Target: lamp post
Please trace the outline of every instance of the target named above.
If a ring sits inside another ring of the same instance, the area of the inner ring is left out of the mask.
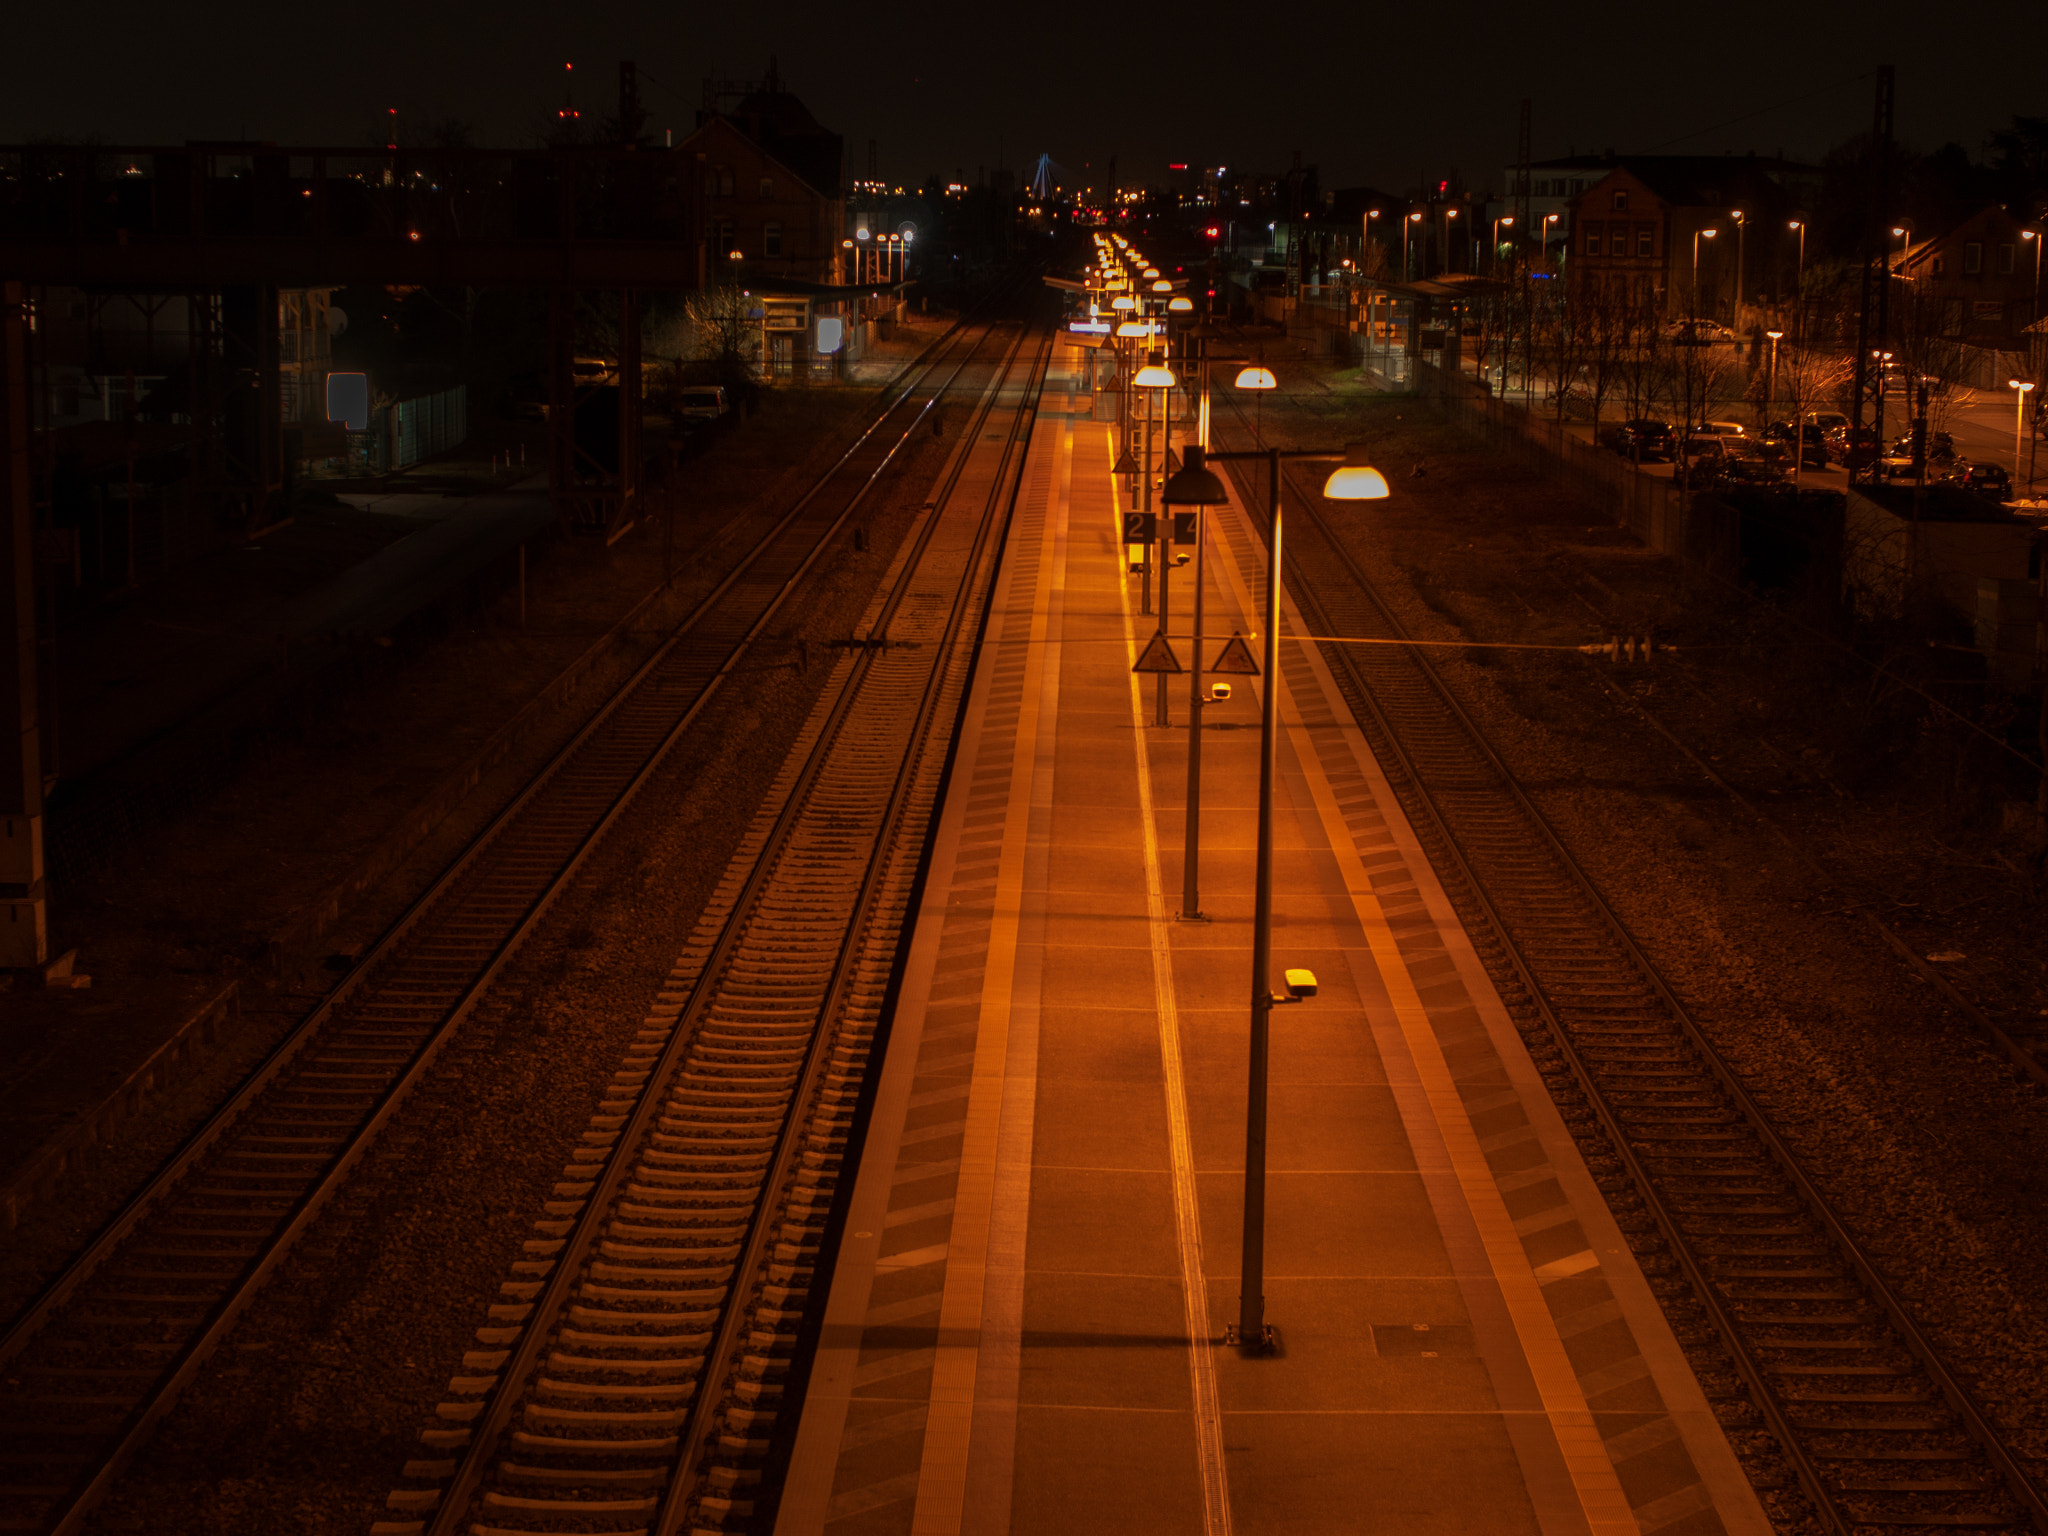
[[[1559,214],[1552,213],[1544,216],[1541,226],[1540,263],[1547,272],[1547,243],[1550,226],[1559,221]]]
[[[1403,222],[1403,262],[1402,279],[1404,283],[1411,280],[1409,251],[1411,227],[1421,222],[1423,215],[1419,212],[1411,212]]]
[[[1736,224],[1738,237],[1737,279],[1731,312],[1731,327],[1739,332],[1741,328],[1741,311],[1744,280],[1746,229],[1746,217],[1740,210],[1731,210],[1730,215]]]
[[[1699,318],[1699,278],[1698,274],[1699,256],[1699,244],[1702,239],[1715,239],[1719,233],[1717,229],[1708,228],[1695,231],[1692,244],[1692,292],[1691,317],[1696,320]]]
[[[1788,227],[1798,232],[1798,251],[1795,269],[1795,282],[1793,298],[1795,330],[1803,335],[1801,304],[1803,281],[1803,260],[1807,226],[1803,220],[1791,220]]]
[[[1172,372],[1164,365],[1162,352],[1154,350],[1149,355],[1146,365],[1138,371],[1133,383],[1146,392],[1146,434],[1143,461],[1143,498],[1141,510],[1149,514],[1152,509],[1152,489],[1151,428],[1154,400],[1164,402],[1176,381]],[[1162,524],[1156,531],[1159,570],[1157,615],[1159,636],[1165,637],[1168,629],[1168,575],[1170,568],[1168,553],[1170,524]],[[1156,724],[1162,728],[1168,725],[1168,673],[1157,673],[1156,692]]]
[[[1513,226],[1515,219],[1514,215],[1497,216],[1492,222],[1492,239],[1489,264],[1490,270],[1497,271],[1499,239],[1500,229],[1504,226]]]
[[[2013,479],[2016,484],[2020,473],[2020,463],[2025,440],[2025,409],[2027,393],[2035,387],[2033,382],[2016,379],[2009,380],[2009,385],[2015,392],[2015,460],[2013,470]],[[2031,492],[2031,476],[2028,487]]]
[[[1271,972],[1273,800],[1277,776],[1278,630],[1280,620],[1283,563],[1280,467],[1282,459],[1327,460],[1340,456],[1329,450],[1251,450],[1203,454],[1191,447],[1188,461],[1162,494],[1168,503],[1204,506],[1227,500],[1223,487],[1204,459],[1268,461],[1269,545],[1266,600],[1252,962],[1245,1185],[1240,1310],[1231,1340],[1248,1353],[1270,1353],[1275,1339],[1263,1316],[1265,1192],[1270,1011],[1276,1004],[1295,1003],[1314,995],[1316,984],[1311,973],[1289,970],[1284,995],[1273,994]],[[1384,499],[1389,493],[1384,476],[1369,464],[1362,445],[1352,445],[1324,485],[1325,498],[1341,500]]]
[[[1766,333],[1770,343],[1770,348],[1762,424],[1765,431],[1770,430],[1778,350],[1778,344],[1784,333],[1774,328]],[[1799,427],[1795,422],[1793,453],[1795,464],[1795,475],[1800,446],[1798,441]]]
[[[1460,210],[1447,207],[1441,270],[1447,272],[1452,270],[1450,258],[1451,241],[1453,221],[1457,218]]]

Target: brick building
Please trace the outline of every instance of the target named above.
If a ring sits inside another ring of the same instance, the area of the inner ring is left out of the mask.
[[[743,86],[709,85],[696,128],[675,150],[695,162],[690,184],[698,255],[697,286],[717,281],[732,251],[741,252],[744,273],[756,281],[822,284],[838,281],[845,204],[841,184],[842,138],[819,125],[799,99],[783,88],[772,64],[766,80]]]

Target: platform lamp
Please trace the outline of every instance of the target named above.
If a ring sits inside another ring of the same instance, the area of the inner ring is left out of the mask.
[[[1237,389],[1258,392],[1255,402],[1255,442],[1262,442],[1262,412],[1263,392],[1277,389],[1277,381],[1272,372],[1260,364],[1249,365],[1241,370],[1234,381]]]
[[[1191,444],[1184,467],[1164,487],[1162,502],[1200,508],[1225,502],[1228,494],[1206,461],[1265,460],[1268,466],[1269,552],[1267,573],[1253,928],[1246,1158],[1240,1312],[1228,1338],[1247,1354],[1272,1353],[1275,1338],[1263,1315],[1266,1150],[1270,1013],[1273,1006],[1300,1002],[1316,995],[1317,983],[1309,970],[1288,969],[1283,995],[1271,991],[1273,801],[1277,777],[1278,671],[1283,569],[1280,469],[1281,460],[1342,460],[1324,483],[1323,496],[1335,500],[1378,500],[1390,495],[1385,476],[1372,466],[1364,446],[1355,443],[1342,451],[1273,448],[1209,453]],[[1199,712],[1190,721],[1187,873],[1183,912],[1195,910],[1199,798]],[[1194,684],[1199,699],[1199,669]]]
[[[1152,513],[1154,401],[1164,403],[1177,381],[1172,371],[1165,366],[1163,352],[1154,349],[1134,377],[1134,385],[1146,392],[1145,430],[1142,458],[1143,488],[1139,511],[1148,514]],[[1155,529],[1158,574],[1157,629],[1163,640],[1168,628],[1170,558],[1168,548],[1171,527],[1170,521]],[[1169,725],[1167,682],[1169,674],[1161,672],[1156,677],[1155,723],[1162,729]]]

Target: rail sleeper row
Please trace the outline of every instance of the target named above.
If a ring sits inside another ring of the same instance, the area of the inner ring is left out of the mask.
[[[486,994],[489,980],[709,688],[717,687],[735,647],[771,613],[824,536],[843,519],[928,407],[919,388],[891,400],[870,430],[793,509],[747,527],[758,541],[734,574],[616,694],[321,1007],[39,1299],[10,1325],[0,1351],[5,1367],[0,1420],[0,1528],[72,1531],[322,1205],[338,1190],[404,1096]],[[964,328],[927,366],[924,378],[951,368],[940,390],[952,389],[998,326]],[[601,1133],[578,1156],[602,1157]],[[545,1271],[545,1255],[537,1248],[524,1264]]]
[[[1615,919],[1423,656],[1392,647],[1325,646],[1322,651],[1572,1126],[1680,1329],[1717,1342],[1723,1357],[1702,1372],[1712,1398],[1751,1404],[1774,1436],[1803,1500],[1783,1478],[1760,1490],[1781,1520],[1810,1516],[1837,1533],[1868,1526],[2024,1531],[2041,1528],[2039,1494],[1976,1404],[1928,1344],[1882,1276],[1863,1257],[1750,1094]],[[1406,634],[1307,496],[1290,505],[1290,584],[1316,633],[1401,639]]]
[[[430,1450],[461,1451],[498,1395],[513,1392],[517,1410],[466,1510],[441,1510],[441,1518],[472,1514],[471,1536],[573,1529],[624,1536],[647,1530],[681,1464],[692,1471],[685,1518],[710,1531],[751,1516],[838,1182],[944,762],[918,729],[952,714],[929,703],[964,691],[969,647],[950,643],[992,576],[993,501],[966,535],[928,506],[885,578],[861,631],[889,642],[843,658],[747,832],[536,1227],[465,1363],[421,1440]],[[409,1463],[373,1533],[423,1531],[459,1461],[426,1455]],[[579,1218],[601,1223],[560,1319],[535,1315],[537,1298]],[[497,1375],[528,1328],[547,1328],[542,1366],[529,1384]],[[660,1112],[637,1147],[617,1142],[648,1091],[660,1093]],[[617,1198],[601,1213],[589,1205],[611,1158],[632,1159]],[[651,1081],[680,1029],[691,1030],[666,1081]],[[795,1125],[794,1155],[772,1188],[785,1123]],[[737,1270],[751,1231],[758,1262]],[[808,1063],[814,1067],[805,1103],[795,1098]],[[722,1325],[731,1343],[723,1358],[712,1354]]]

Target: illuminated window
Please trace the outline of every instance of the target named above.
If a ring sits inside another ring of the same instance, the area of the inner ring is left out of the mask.
[[[764,257],[777,258],[783,256],[783,225],[778,222],[768,222],[763,225],[762,243]]]

